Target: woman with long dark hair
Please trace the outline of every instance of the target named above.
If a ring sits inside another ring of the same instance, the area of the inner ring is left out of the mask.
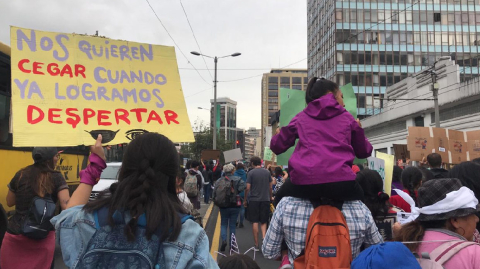
[[[33,149],[32,156],[35,163],[18,171],[8,185],[7,203],[8,207],[15,206],[15,214],[9,219],[7,231],[5,235],[0,253],[0,267],[4,269],[15,268],[50,268],[54,257],[55,243],[55,233],[52,225],[47,224],[49,232],[44,239],[34,239],[25,235],[24,223],[30,219],[30,209],[34,200],[38,197],[45,199],[51,199],[53,203],[59,201],[62,209],[65,209],[70,198],[67,184],[60,172],[54,170],[58,159],[58,152],[56,148],[38,147]]]
[[[383,181],[380,175],[376,170],[365,169],[357,173],[356,180],[362,188],[364,193],[364,203],[369,209],[381,234],[383,235],[385,241],[391,241],[393,237],[393,225],[396,221],[397,212],[401,212],[402,210],[394,206],[389,203],[389,195],[383,192]]]
[[[93,187],[102,171],[106,166],[104,153],[101,143],[101,134],[97,140],[96,145],[91,147],[90,164],[80,175],[81,181],[68,204],[68,208],[52,220],[60,239],[60,243],[65,264],[70,267],[89,268],[114,268],[134,265],[138,268],[218,268],[209,253],[209,243],[205,231],[188,216],[178,198],[176,189],[179,164],[178,154],[174,145],[167,137],[156,133],[147,133],[135,138],[129,145],[125,152],[117,183],[112,184],[110,188],[102,193],[97,200],[89,202],[89,197]]]
[[[416,167],[406,167],[402,173],[402,183],[404,188],[404,192],[410,195],[411,198],[417,203],[417,191],[419,187],[420,187],[422,183],[423,175],[420,169]],[[402,209],[406,212],[411,212],[410,206],[400,195],[395,195],[390,198],[390,203]]]

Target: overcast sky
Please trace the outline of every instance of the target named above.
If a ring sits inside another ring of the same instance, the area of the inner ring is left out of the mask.
[[[259,128],[261,124],[261,74],[267,72],[272,68],[278,68],[303,60],[289,68],[307,68],[307,41],[306,0],[182,0],[183,4],[203,54],[221,56],[238,52],[242,53],[241,57],[220,59],[218,65],[218,81],[234,80],[254,76],[254,78],[231,82],[218,82],[218,97],[229,97],[237,102],[237,126],[241,128],[255,127]],[[10,45],[10,25],[47,31],[88,34],[94,34],[98,30],[100,35],[110,38],[146,43],[174,46],[173,42],[153,13],[146,0],[84,0],[80,1],[64,0],[0,0],[0,41]],[[202,58],[188,53],[199,50],[191,31],[179,0],[148,0],[177,44],[176,53],[189,115],[192,125],[198,118],[209,124],[209,112],[196,107],[209,108],[209,100],[213,98],[213,70],[209,73]],[[213,69],[214,65],[212,59],[205,58],[208,68]],[[223,69],[256,69],[254,70],[221,70]],[[192,65],[199,69],[200,75],[193,69]],[[188,60],[181,54],[180,49],[185,54]]]

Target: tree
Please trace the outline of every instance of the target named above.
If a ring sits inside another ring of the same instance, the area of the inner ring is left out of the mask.
[[[209,150],[213,149],[213,130],[208,127],[203,121],[195,121],[193,129],[194,130],[195,142],[186,144],[187,145],[182,146],[181,153],[187,156],[192,159],[200,160],[202,150]],[[234,148],[234,141],[229,141],[225,140],[225,136],[220,131],[220,135],[217,134],[217,150],[224,151],[230,150]],[[221,154],[221,161],[223,164],[223,154]]]

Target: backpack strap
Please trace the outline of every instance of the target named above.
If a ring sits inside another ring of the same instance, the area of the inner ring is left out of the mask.
[[[452,242],[448,242],[441,245],[433,250],[430,254],[431,259],[438,263],[442,265],[455,255],[457,253],[461,250],[471,245],[475,245],[477,243],[473,242],[465,241],[457,242],[459,241],[456,241]]]
[[[102,207],[102,208],[93,212],[95,222],[95,226],[97,230],[101,229],[101,227],[108,225],[108,211],[109,211],[107,207]],[[112,216],[115,224],[125,224],[125,221],[124,216],[120,211],[116,211]],[[180,213],[178,214],[179,216],[182,224],[186,222],[189,219],[195,220],[194,219],[192,215]],[[138,225],[145,227],[146,225],[146,216],[147,215],[143,214],[139,217],[138,221]]]

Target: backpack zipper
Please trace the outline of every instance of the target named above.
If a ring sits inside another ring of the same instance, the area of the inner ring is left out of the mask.
[[[153,264],[148,256],[142,252],[137,250],[127,250],[129,251],[123,250],[124,251],[120,250],[100,249],[94,249],[92,250],[91,250],[86,253],[85,253],[84,257],[92,253],[99,252],[115,253],[124,254],[129,253],[133,253],[137,254],[141,256],[147,260],[150,266],[150,268],[154,268],[153,265]]]
[[[47,209],[47,205],[45,204],[43,213],[40,224],[43,224],[43,221],[46,214]]]
[[[316,222],[312,227],[312,228],[309,235],[307,242],[309,242],[311,235],[311,234],[313,231],[316,225],[329,226],[342,226],[347,229],[349,229],[342,223],[330,223]]]

